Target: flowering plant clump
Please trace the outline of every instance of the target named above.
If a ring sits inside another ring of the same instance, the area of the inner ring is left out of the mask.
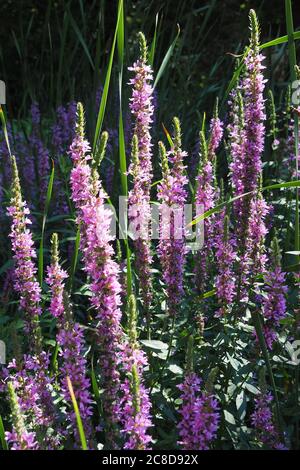
[[[91,450],[190,451],[252,449],[281,450],[299,448],[299,343],[300,339],[299,280],[299,107],[293,107],[295,96],[277,77],[287,77],[286,62],[278,58],[275,75],[271,66],[276,54],[270,54],[267,67],[263,51],[289,40],[290,49],[298,37],[292,31],[275,41],[261,43],[258,19],[253,9],[249,13],[250,41],[238,59],[229,85],[215,83],[207,94],[215,109],[200,109],[187,92],[194,75],[188,75],[183,100],[169,100],[178,73],[184,75],[185,69],[173,67],[174,81],[164,75],[173,52],[185,54],[184,37],[177,36],[160,65],[156,55],[165,20],[158,15],[155,32],[148,49],[144,33],[138,33],[139,52],[137,60],[129,35],[124,55],[124,31],[133,19],[119,0],[117,27],[107,68],[107,78],[99,83],[101,35],[97,36],[96,59],[90,52],[86,34],[67,8],[61,42],[69,43],[68,23],[79,42],[71,56],[84,52],[95,78],[89,87],[90,73],[80,67],[84,86],[81,93],[71,78],[63,76],[63,53],[60,58],[57,88],[51,75],[51,93],[56,92],[53,114],[44,113],[43,103],[32,102],[28,119],[8,120],[1,106],[0,169],[0,448],[12,450]],[[300,74],[293,57],[290,53],[293,77]],[[71,95],[60,89],[61,83],[68,83],[72,89]],[[200,97],[206,90],[205,75],[201,76]],[[117,102],[111,84],[118,83]],[[191,121],[194,114],[201,117],[201,124]],[[72,96],[81,97],[82,102],[67,101]],[[236,60],[227,54],[224,60]],[[221,70],[222,62],[212,70]],[[36,96],[31,89],[26,96]]]

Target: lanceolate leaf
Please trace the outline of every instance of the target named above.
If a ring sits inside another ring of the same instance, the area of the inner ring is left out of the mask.
[[[157,73],[153,88],[155,88],[157,84],[162,76],[165,70],[172,55],[177,41],[180,33],[180,28],[178,24],[178,31],[176,36],[174,40],[168,50]]]
[[[40,244],[39,248],[38,267],[38,277],[40,285],[42,285],[43,280],[44,260],[44,236],[47,217],[51,199],[52,197],[53,185],[55,173],[54,163],[52,161],[52,169],[48,185],[44,211],[42,223],[42,227]]]
[[[255,191],[251,191],[238,196],[232,198],[225,202],[219,204],[213,208],[198,216],[191,222],[188,226],[194,225],[207,218],[213,214],[219,212],[225,207],[230,205],[235,201],[254,194],[257,192]],[[290,181],[290,182],[274,184],[269,186],[263,187],[261,191],[266,191],[278,189],[300,187],[300,181]]]
[[[76,417],[78,430],[80,438],[82,450],[88,450],[88,448],[84,430],[83,425],[78,406],[71,381],[69,377],[67,375],[67,383],[73,406]]]
[[[102,95],[98,114],[93,144],[93,154],[96,148],[101,131],[105,113],[108,95],[111,77],[112,67],[117,37],[119,26],[119,24],[123,10],[123,0],[119,1],[117,21],[114,36],[110,54],[108,66],[105,81]]]

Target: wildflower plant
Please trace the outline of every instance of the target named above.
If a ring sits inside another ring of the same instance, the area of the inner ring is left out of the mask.
[[[34,101],[26,123],[7,119],[1,107],[0,114],[3,129],[0,138],[0,283],[0,346],[5,345],[7,360],[0,368],[0,446],[14,450],[164,450],[293,449],[299,447],[298,381],[299,309],[299,247],[298,180],[299,108],[293,108],[292,88],[279,82],[282,100],[278,92],[277,75],[286,77],[285,62],[278,62],[273,80],[262,51],[285,42],[287,37],[261,44],[257,14],[249,10],[250,41],[238,59],[229,87],[221,87],[213,109],[198,109],[188,93],[184,95],[190,109],[181,106],[182,99],[171,102],[163,87],[173,82],[161,79],[174,51],[186,51],[179,32],[159,67],[157,50],[164,19],[158,20],[154,38],[148,45],[144,33],[138,33],[139,56],[131,62],[135,47],[124,49],[124,3],[120,1],[116,28],[105,80],[99,84],[98,46],[95,61],[73,17],[71,24],[96,76],[83,103],[65,102],[58,83],[54,115],[44,114],[43,106]],[[287,14],[289,48],[299,39]],[[203,116],[198,138],[191,118],[194,112]],[[120,99],[116,107],[112,85],[117,71]],[[294,78],[298,72],[293,53],[289,54]],[[173,113],[181,116],[173,118],[169,134],[168,123]],[[189,243],[193,229],[197,243]],[[89,73],[84,73],[84,83],[89,84]],[[194,139],[199,139],[195,159]],[[202,245],[197,237],[204,232]],[[112,67],[116,57],[119,67]],[[89,145],[95,129],[93,146]]]

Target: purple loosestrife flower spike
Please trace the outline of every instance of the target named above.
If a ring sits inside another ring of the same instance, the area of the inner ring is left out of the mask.
[[[30,344],[31,349],[37,352],[41,352],[41,332],[39,324],[39,317],[41,313],[40,303],[41,297],[41,290],[36,278],[37,269],[33,262],[36,257],[32,235],[28,227],[31,222],[28,216],[30,212],[22,198],[19,176],[15,157],[13,155],[12,160],[13,179],[12,184],[12,195],[8,211],[8,215],[12,218],[12,222],[10,234],[15,265],[14,276],[14,287],[16,291],[20,296],[20,307],[25,315],[25,329],[31,339]]]
[[[91,405],[92,401],[89,389],[91,384],[87,376],[87,362],[84,356],[84,340],[83,331],[80,325],[74,322],[72,318],[70,306],[66,296],[64,282],[67,277],[67,273],[61,268],[59,260],[58,241],[57,234],[53,234],[51,242],[52,244],[52,260],[51,264],[47,269],[48,275],[46,281],[50,285],[51,297],[50,311],[57,320],[58,329],[57,340],[58,344],[61,348],[60,355],[62,357],[64,374],[61,380],[62,391],[65,399],[70,405],[72,411],[68,413],[68,418],[72,426],[71,433],[75,430],[77,444],[80,445],[80,439],[77,431],[76,416],[72,406],[66,377],[69,376],[72,383],[74,392],[79,408],[82,421],[87,439],[90,440],[91,436],[91,427],[90,418],[92,414],[92,409]]]
[[[97,182],[98,186],[97,196],[95,192],[95,181],[93,181],[92,169],[88,163],[91,158],[87,152],[91,149],[88,143],[84,138],[84,120],[83,107],[79,103],[78,110],[77,132],[69,151],[74,165],[71,174],[72,198],[77,211],[77,221],[80,226],[81,234],[81,247],[83,254],[84,268],[91,281],[91,302],[97,313],[96,317],[97,327],[97,339],[99,355],[99,365],[101,370],[102,384],[104,391],[104,409],[107,425],[107,438],[113,446],[113,426],[119,419],[119,408],[118,395],[120,388],[119,366],[121,361],[121,351],[123,339],[123,334],[120,323],[121,317],[120,306],[121,302],[120,298],[121,286],[119,282],[119,267],[113,259],[114,253],[112,243],[115,237],[110,233],[110,224],[112,215],[111,210],[105,207],[106,194],[103,190],[100,181]]]
[[[231,145],[231,155],[232,161],[230,165],[232,186],[234,191],[234,196],[239,196],[240,194],[256,190],[259,186],[262,167],[262,154],[264,146],[265,128],[264,122],[266,118],[265,111],[265,101],[263,95],[266,80],[264,78],[262,72],[264,68],[262,64],[264,57],[259,52],[259,28],[257,18],[254,10],[250,10],[249,14],[251,35],[249,51],[245,59],[246,74],[237,91],[233,93],[230,104],[234,105],[231,113],[233,121],[229,128]],[[245,248],[245,240],[247,236],[248,226],[248,216],[251,204],[251,196],[247,196],[239,200],[234,203],[235,214],[239,221],[237,229],[238,233],[239,246],[243,255]]]
[[[181,148],[181,134],[180,123],[177,117],[173,119],[174,131],[174,146],[167,155],[163,143],[159,143],[160,155],[162,164],[163,176],[162,182],[158,187],[158,198],[160,202],[160,220],[159,235],[160,237],[158,249],[163,272],[163,278],[166,285],[167,297],[167,303],[170,315],[174,316],[177,311],[184,293],[183,282],[183,276],[186,252],[185,239],[185,233],[184,208],[187,197],[186,185],[188,181],[185,172],[185,167],[183,161],[186,154]],[[170,169],[167,161],[167,157],[170,163]]]
[[[13,428],[12,432],[6,432],[6,438],[7,442],[11,445],[11,450],[36,450],[39,448],[36,440],[36,436],[34,432],[28,432],[26,428],[24,418],[20,406],[18,402],[18,398],[12,382],[9,382],[7,385],[9,399],[11,410],[11,415]]]
[[[50,377],[48,373],[50,365],[49,354],[43,351],[36,356],[24,355],[22,361],[18,362],[14,359],[8,364],[8,368],[10,375],[10,379],[18,396],[18,401],[22,414],[26,417],[27,431],[35,433],[37,437],[39,448],[46,450],[50,450],[57,449],[61,443],[61,435],[56,413],[52,398],[54,377]]]
[[[213,207],[215,203],[216,194],[214,176],[214,162],[208,159],[208,148],[204,132],[202,129],[199,134],[200,140],[200,151],[199,155],[200,159],[198,173],[196,180],[196,189],[195,200],[197,212],[197,215],[204,213]],[[204,220],[201,229],[204,230],[204,238],[206,241],[200,251],[196,254],[195,265],[195,282],[197,290],[200,294],[205,291],[208,278],[208,272],[207,267],[208,259],[212,245],[214,216]]]
[[[152,426],[150,411],[151,405],[149,397],[149,390],[145,387],[143,375],[145,367],[147,366],[147,360],[146,356],[139,346],[137,338],[137,332],[136,328],[137,314],[136,303],[134,295],[130,295],[128,303],[129,316],[128,321],[128,329],[129,343],[125,346],[123,355],[126,375],[124,382],[122,383],[123,397],[121,401],[123,431],[125,438],[124,449],[149,450],[149,446],[152,440],[147,430]]]
[[[246,75],[242,85],[245,103],[245,120],[246,142],[246,149],[245,174],[246,178],[245,185],[245,190],[250,191],[258,188],[258,177],[261,173],[261,155],[263,150],[264,144],[265,129],[264,122],[266,118],[265,113],[265,107],[263,93],[265,86],[265,80],[262,73],[263,67],[262,62],[264,57],[259,52],[259,28],[257,18],[254,10],[250,10],[250,21],[251,37],[249,53],[245,59],[246,71]]]
[[[265,128],[264,122],[266,118],[265,111],[265,101],[263,95],[266,80],[264,79],[262,71],[265,67],[261,64],[264,58],[259,52],[259,27],[256,15],[253,9],[249,13],[251,36],[249,52],[245,59],[246,75],[242,83],[241,88],[244,95],[245,136],[245,148],[244,171],[243,179],[244,183],[244,192],[256,190],[259,186],[259,180],[262,168],[262,154],[264,146]],[[243,199],[244,200],[242,217],[246,220],[249,209],[252,200],[248,197]]]
[[[215,161],[216,157],[215,153],[219,146],[221,142],[223,135],[223,123],[218,116],[218,98],[215,105],[214,114],[214,115],[210,122],[210,137],[208,147],[208,155],[210,160]]]
[[[288,289],[285,282],[285,275],[281,268],[280,255],[280,250],[277,238],[275,237],[272,242],[272,257],[273,261],[269,269],[264,278],[266,286],[265,288],[267,295],[263,300],[262,308],[264,319],[264,333],[267,345],[269,349],[272,349],[273,343],[277,338],[276,330],[280,327],[280,322],[286,315],[286,301],[285,297]]]
[[[216,280],[217,299],[220,307],[216,315],[224,315],[230,312],[231,305],[236,293],[236,283],[233,265],[236,257],[235,248],[235,241],[230,235],[229,220],[229,216],[225,214],[225,210],[223,210],[219,222],[220,232],[218,238],[216,257],[218,272]]]
[[[245,257],[247,261],[249,272],[248,276],[253,279],[259,274],[265,272],[265,267],[267,258],[265,252],[265,238],[268,232],[265,222],[266,217],[269,211],[269,207],[263,197],[261,191],[259,191],[258,195],[251,200],[247,235],[246,242],[246,250]]]
[[[213,378],[210,378],[210,387],[205,389],[201,392],[200,386],[201,382],[200,378],[193,372],[193,339],[189,338],[187,358],[187,367],[184,382],[177,387],[182,392],[180,397],[183,402],[179,411],[181,419],[177,426],[179,431],[180,441],[177,443],[185,450],[208,450],[210,444],[215,438],[219,423],[219,418],[218,404],[212,393],[212,386]],[[215,370],[212,374],[215,375]]]
[[[269,392],[263,391],[255,400],[255,407],[254,411],[251,416],[251,423],[255,430],[257,438],[265,447],[269,449],[280,450],[286,450],[285,446],[280,442],[279,435],[274,424],[272,410],[271,406],[273,399],[273,395]]]
[[[130,171],[133,178],[133,189],[129,192],[128,203],[129,203],[128,214],[129,220],[134,228],[134,245],[136,253],[136,266],[139,277],[139,282],[142,289],[142,296],[144,304],[144,308],[147,318],[149,328],[149,309],[151,302],[152,295],[151,270],[152,257],[150,249],[149,230],[149,226],[151,215],[150,201],[148,195],[146,198],[143,186],[143,174],[139,157],[138,142],[138,136],[134,134],[132,142],[132,162],[130,166]]]
[[[133,140],[132,153],[132,162],[129,168],[129,172],[133,177],[133,189],[129,192],[128,199],[128,215],[130,223],[135,225],[135,239],[134,244],[136,256],[136,267],[140,281],[141,293],[144,305],[144,309],[148,320],[148,329],[149,327],[149,309],[152,297],[151,278],[151,269],[152,259],[150,242],[151,236],[150,222],[151,218],[150,196],[151,182],[153,176],[152,161],[152,147],[150,129],[153,118],[153,88],[151,83],[153,79],[151,67],[147,64],[148,58],[147,44],[144,35],[140,32],[138,36],[140,48],[140,58],[128,69],[136,74],[129,82],[132,87],[132,96],[130,100],[130,108],[134,121],[134,139],[137,139],[137,143]],[[133,153],[137,153],[136,157]]]
[[[231,176],[231,183],[234,197],[242,195],[245,191],[245,140],[246,142],[244,115],[244,107],[243,98],[241,93],[238,89],[233,95],[231,99],[232,107],[231,115],[232,121],[229,127],[230,150],[231,158],[230,168]],[[237,228],[239,234],[241,234],[241,228],[245,231],[245,220],[246,216],[243,212],[243,201],[240,198],[233,203],[235,217],[240,221]]]

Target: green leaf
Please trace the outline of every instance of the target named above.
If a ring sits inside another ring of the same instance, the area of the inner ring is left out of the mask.
[[[292,9],[292,5],[291,0],[285,0],[286,24],[287,25],[288,39],[289,60],[290,66],[290,79],[293,83],[296,79],[296,72],[295,68],[297,64],[296,51],[294,36],[294,30]],[[298,160],[299,150],[299,121],[298,114],[294,112],[294,139],[296,175],[296,180],[299,176]],[[295,226],[295,239],[294,246],[296,251],[299,251],[300,247],[300,230],[299,207],[299,191],[296,191]],[[296,261],[300,262],[300,257],[298,257]]]
[[[72,290],[74,279],[75,274],[78,261],[79,252],[80,244],[80,227],[78,227],[76,235],[74,251],[73,252],[71,264],[70,274],[68,282],[68,289],[69,293]]]
[[[202,299],[206,299],[211,297],[215,295],[216,295],[216,289],[211,289],[213,290],[208,291],[205,293],[200,295],[199,298]]]
[[[154,58],[156,46],[157,33],[157,29],[158,23],[159,14],[157,12],[155,20],[155,25],[154,34],[153,38],[149,55],[149,62],[152,68],[153,68]]]
[[[243,390],[237,395],[236,400],[236,405],[239,416],[241,420],[243,420],[246,414],[247,403],[246,396],[245,392]]]
[[[168,349],[168,344],[165,343],[159,340],[140,340],[140,344],[141,342],[145,347],[159,351],[163,351]]]
[[[288,35],[285,35],[265,43],[260,46],[260,49],[264,49],[266,48],[275,46],[288,42]],[[293,36],[294,40],[300,39],[300,31],[296,31],[298,32],[293,32]]]
[[[182,368],[175,364],[172,364],[168,366],[168,368],[170,371],[176,375],[183,375],[183,371],[184,372]]]
[[[198,216],[189,224],[188,223],[188,227],[194,225],[207,218],[211,215],[215,213],[219,212],[225,207],[229,206],[234,202],[245,197],[255,194],[258,190],[254,191],[251,191],[238,196],[232,198],[227,201],[219,204],[213,208]],[[284,183],[278,183],[264,187],[263,186],[262,191],[267,191],[277,189],[300,187],[300,181],[291,181]]]
[[[94,71],[95,69],[95,67],[92,59],[87,45],[83,37],[81,32],[76,23],[73,17],[69,8],[68,9],[68,14],[70,21],[71,25],[73,28],[77,36],[79,41],[82,46],[84,51],[91,66]]]
[[[230,412],[226,410],[224,410],[224,417],[226,422],[234,426],[236,425],[235,419],[233,414]]]
[[[180,27],[181,26],[177,25],[178,29],[177,35],[176,36],[168,50],[157,73],[156,78],[154,82],[153,88],[155,89],[156,86],[158,82],[162,76],[173,53],[173,51],[174,49],[180,33]]]
[[[12,157],[9,141],[8,136],[6,121],[4,112],[3,111],[1,104],[0,107],[0,117],[2,125],[4,135],[6,143],[10,157]]]
[[[94,357],[92,357],[91,364],[91,379],[93,392],[96,400],[99,416],[100,418],[102,415],[101,402],[101,398],[99,389],[95,373],[94,368]]]
[[[127,173],[127,165],[125,147],[124,127],[123,122],[122,99],[122,84],[123,72],[124,50],[124,10],[122,3],[120,7],[121,9],[120,18],[118,31],[117,35],[118,43],[119,69],[119,159],[122,194],[123,196],[127,196],[128,192]]]
[[[112,67],[117,37],[119,29],[119,23],[122,15],[123,9],[123,0],[119,0],[117,21],[114,36],[110,54],[108,66],[105,81],[98,114],[93,144],[93,154],[95,152],[99,138],[102,128],[107,101],[108,94],[110,83]]]
[[[52,196],[53,186],[55,171],[54,167],[54,163],[52,160],[52,169],[48,185],[45,205],[42,223],[41,239],[40,241],[38,261],[38,278],[40,286],[42,286],[43,279],[44,261],[44,236],[47,216]]]
[[[2,449],[3,450],[8,450],[8,447],[7,442],[5,436],[5,431],[1,415],[0,418],[0,438]]]
[[[56,341],[54,351],[51,360],[51,372],[54,373],[57,369],[57,359],[59,350],[59,346],[57,342]]]
[[[72,402],[74,410],[76,417],[77,425],[81,443],[82,450],[88,450],[88,448],[84,430],[82,421],[77,402],[74,392],[72,384],[70,379],[67,375],[67,383]]]

